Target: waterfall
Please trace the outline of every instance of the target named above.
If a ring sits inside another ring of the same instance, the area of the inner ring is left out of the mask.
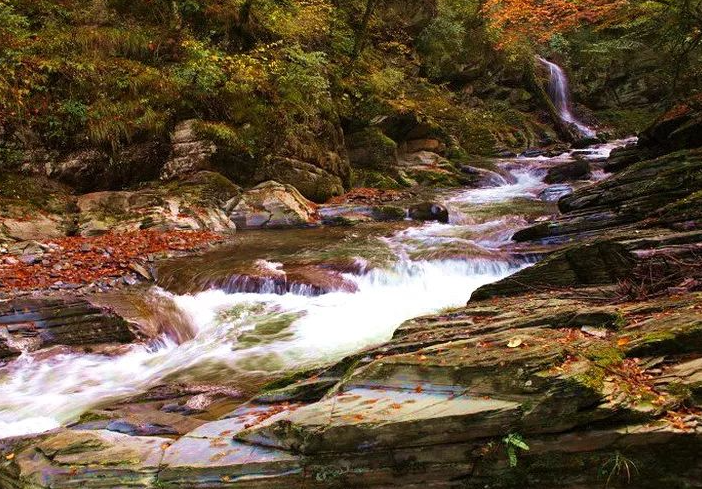
[[[549,94],[555,106],[559,113],[561,120],[567,124],[571,124],[575,126],[583,136],[590,137],[596,137],[596,132],[582,122],[578,120],[572,111],[568,79],[563,69],[558,65],[539,56],[537,59],[550,70]]]

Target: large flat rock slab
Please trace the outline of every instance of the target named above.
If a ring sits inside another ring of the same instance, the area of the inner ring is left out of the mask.
[[[238,434],[237,438],[251,443],[306,453],[376,450],[385,447],[404,447],[458,442],[475,438],[482,438],[497,435],[519,418],[519,404],[514,402],[458,396],[439,392],[407,391],[400,390],[353,388],[347,391],[336,394],[321,401],[289,412],[286,416],[270,418]]]
[[[28,446],[22,442],[18,442],[19,447],[5,456],[5,460],[11,460],[10,468],[0,469],[0,484],[4,479],[11,480],[7,472],[14,472],[16,487],[61,489],[82,487],[99,488],[149,488],[153,487],[163,454],[163,450],[172,440],[156,437],[136,437],[108,431],[79,431],[63,430],[44,437]]]

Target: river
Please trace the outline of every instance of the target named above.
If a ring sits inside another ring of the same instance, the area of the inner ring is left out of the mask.
[[[505,277],[534,262],[539,253],[516,247],[510,240],[514,232],[529,222],[556,212],[555,203],[539,200],[547,167],[573,159],[573,152],[554,157],[516,158],[497,161],[511,177],[501,186],[479,189],[456,189],[442,193],[439,198],[450,211],[450,223],[361,224],[356,227],[238,233],[237,243],[203,256],[171,263],[172,274],[165,273],[161,286],[148,290],[151,302],[167,309],[179,319],[178,334],[166,334],[147,344],[135,344],[119,355],[60,353],[50,356],[26,352],[0,369],[0,438],[42,432],[74,421],[88,410],[137,395],[163,383],[179,380],[218,382],[245,389],[250,379],[269,379],[287,372],[328,364],[367,347],[387,341],[402,321],[448,308],[462,306],[477,288]],[[335,263],[335,283],[327,289],[304,286],[276,289],[275,280],[246,285],[231,279],[252,268],[265,269],[270,277],[301,266],[322,270]],[[618,141],[580,151],[578,156],[598,162],[627,141]],[[602,172],[595,172],[593,178],[603,178]]]

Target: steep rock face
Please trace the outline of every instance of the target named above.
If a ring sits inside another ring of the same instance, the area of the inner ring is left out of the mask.
[[[316,206],[301,195],[294,187],[273,181],[269,181],[261,184],[246,192],[239,198],[232,200],[227,207],[230,219],[241,229],[266,228],[302,227],[318,224]]]
[[[216,144],[202,137],[197,131],[198,120],[191,119],[178,123],[171,138],[171,153],[160,174],[161,179],[168,180],[175,178],[183,178],[199,171],[215,169],[211,159],[217,149]]]
[[[22,175],[4,174],[0,173],[0,243],[53,238],[64,236],[75,228],[75,201],[68,187],[43,177],[31,177]]]
[[[271,179],[295,187],[304,197],[316,202],[324,202],[330,198],[344,193],[344,185],[341,176],[310,163],[296,159],[282,158],[275,158],[258,173],[256,180],[267,180]],[[330,166],[338,168],[343,165],[336,154],[330,154]]]
[[[158,177],[160,169],[168,154],[168,145],[158,140],[129,145],[113,153],[108,153],[99,149],[92,148],[73,152],[61,158],[53,159],[44,163],[43,167],[38,171],[34,167],[34,173],[44,174],[48,177],[68,185],[80,192],[89,192],[97,190],[111,190],[133,185],[152,180]]]

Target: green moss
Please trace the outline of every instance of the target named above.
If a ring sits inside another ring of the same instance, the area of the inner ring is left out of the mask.
[[[638,134],[651,124],[659,114],[654,108],[633,108],[631,109],[612,109],[596,112],[597,119],[606,127],[611,129],[613,136],[624,137],[634,134]]]
[[[584,355],[589,359],[595,363],[599,367],[607,368],[621,364],[625,357],[624,353],[619,349],[615,347],[601,346],[598,346],[587,349]]]
[[[604,386],[604,380],[606,376],[605,369],[598,366],[593,366],[582,373],[577,374],[573,377],[576,382],[589,389],[595,392],[601,392]]]
[[[374,170],[362,169],[353,168],[351,172],[351,187],[369,187],[383,189],[399,189],[407,186],[386,173]]]
[[[30,177],[8,173],[0,173],[0,216],[15,217],[23,217],[27,212],[40,211],[59,214],[69,213],[73,211],[73,203],[67,187],[41,177]]]
[[[388,137],[377,127],[370,127],[348,137],[347,144],[352,150],[350,154],[353,166],[357,168],[363,168],[373,170],[380,170],[389,168],[396,162],[397,152],[397,144],[392,139]]]

